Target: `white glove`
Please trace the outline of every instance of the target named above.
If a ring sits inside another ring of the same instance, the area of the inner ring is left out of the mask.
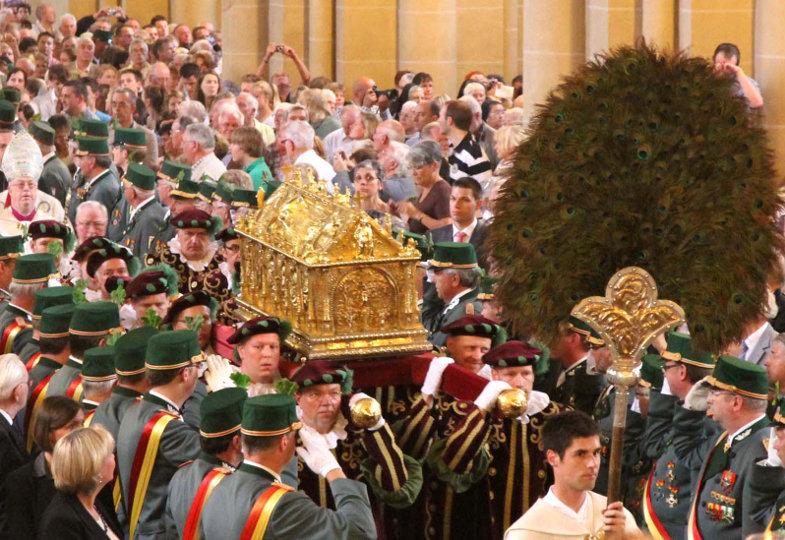
[[[783,464],[780,458],[778,453],[774,447],[774,443],[777,439],[777,427],[770,427],[770,434],[767,451],[768,451],[768,455],[767,459],[763,463],[764,465],[772,467],[783,467]]]
[[[540,412],[550,403],[550,399],[547,393],[532,390],[527,397],[527,407],[526,412],[518,418],[522,424],[527,424],[531,416]]]
[[[708,410],[709,406],[707,401],[710,390],[710,386],[705,377],[704,379],[693,385],[684,400],[684,407],[689,410],[702,411]]]
[[[234,382],[230,377],[233,371],[229,360],[223,358],[219,355],[214,354],[206,357],[207,370],[204,374],[205,380],[209,391],[214,392],[221,389],[227,388],[231,388],[236,386]]]
[[[295,448],[297,453],[314,473],[324,477],[331,471],[336,469],[340,469],[340,466],[332,453],[327,446],[325,438],[307,426],[303,426],[299,432],[300,438],[304,446]]]
[[[503,391],[512,388],[509,384],[503,381],[491,381],[486,384],[481,393],[474,401],[474,404],[478,407],[486,411],[490,411],[495,407],[498,396]]]
[[[349,400],[349,406],[350,410],[354,406],[356,402],[362,399],[368,398],[369,399],[374,399],[364,393],[359,393],[353,394]],[[366,429],[372,432],[377,430],[384,426],[386,422],[382,415],[380,419],[374,426]]]
[[[449,365],[454,363],[453,359],[446,357],[438,357],[431,360],[424,382],[421,388],[421,392],[423,395],[434,396],[434,397],[438,396],[443,374],[446,369]]]

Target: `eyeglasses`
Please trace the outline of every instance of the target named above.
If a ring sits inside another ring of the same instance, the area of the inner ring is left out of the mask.
[[[101,228],[106,226],[108,222],[102,221],[83,221],[85,222],[78,221],[76,226],[83,227],[94,227]]]
[[[667,369],[668,370],[672,368],[677,367],[681,364],[668,364],[661,366],[661,368],[660,368],[663,374],[667,373]]]

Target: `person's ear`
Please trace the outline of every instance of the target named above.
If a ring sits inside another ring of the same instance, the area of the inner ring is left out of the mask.
[[[560,460],[558,454],[552,450],[550,450],[550,449],[546,451],[546,459],[549,465],[553,466],[554,468],[558,464]]]

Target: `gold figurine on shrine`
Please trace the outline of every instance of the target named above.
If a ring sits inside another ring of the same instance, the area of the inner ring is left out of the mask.
[[[390,228],[382,226],[361,209],[350,196],[295,169],[275,192],[254,212],[241,219],[236,228],[240,235],[243,274],[238,314],[244,318],[272,314],[292,321],[293,331],[286,342],[309,359],[326,359],[408,354],[429,350],[430,346],[418,317],[415,271],[421,255],[405,237],[402,242],[393,238]]]

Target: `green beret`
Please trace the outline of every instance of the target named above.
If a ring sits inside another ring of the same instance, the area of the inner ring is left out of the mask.
[[[70,323],[69,331],[72,335],[83,336],[101,336],[114,331],[118,331],[122,330],[120,323],[119,312],[118,306],[112,302],[106,301],[97,301],[77,305]]]
[[[54,145],[55,135],[55,131],[47,122],[41,121],[34,121],[29,126],[28,132],[29,132],[31,136],[39,142],[45,145]]]
[[[293,396],[282,394],[266,394],[247,399],[243,407],[241,431],[244,435],[260,437],[282,435],[298,429],[302,426],[297,416],[296,409],[296,402]]]
[[[221,437],[240,431],[243,415],[243,406],[248,397],[246,389],[233,387],[225,388],[209,394],[203,399],[200,405],[200,433],[202,437],[209,438]]]
[[[584,338],[591,347],[598,348],[604,346],[604,341],[596,331],[587,323],[571,315],[568,320],[569,324],[569,329],[573,332],[579,334],[584,337]]]
[[[459,336],[463,335],[485,337],[493,339],[499,334],[501,328],[498,324],[486,318],[479,315],[465,315],[465,316],[441,328],[440,331],[452,336]]]
[[[542,354],[542,350],[521,341],[511,340],[490,349],[482,358],[483,362],[494,368],[499,368],[529,366],[535,366],[539,360]]]
[[[113,259],[123,259],[129,267],[133,259],[133,253],[127,248],[113,243],[108,246],[91,252],[87,259],[87,272],[90,277],[95,277],[95,273],[104,262]]]
[[[189,330],[174,330],[160,332],[149,339],[148,345],[145,357],[145,365],[148,370],[172,370],[177,369],[204,361],[204,356],[200,348],[197,333]]]
[[[74,304],[63,304],[45,308],[42,312],[39,333],[41,338],[51,338],[49,339],[68,337],[71,320],[76,308]]]
[[[114,131],[114,144],[133,149],[146,149],[146,143],[145,132],[141,129],[117,127]]]
[[[170,160],[165,160],[162,165],[161,168],[158,172],[158,177],[172,182],[177,183],[183,180],[190,180],[192,170],[190,166],[178,163]]]
[[[178,199],[194,199],[198,196],[200,187],[199,184],[191,180],[184,179],[179,181],[177,185],[170,193],[171,196]]]
[[[238,344],[255,335],[272,333],[278,335],[282,345],[292,329],[291,322],[274,317],[264,316],[260,316],[244,323],[236,329],[236,331],[226,340],[230,344]]]
[[[255,191],[236,188],[232,193],[231,206],[241,208],[258,208],[258,203]]]
[[[40,320],[44,310],[50,307],[66,304],[73,304],[73,295],[74,287],[58,286],[56,287],[49,287],[36,291],[33,304],[32,317],[35,320]]]
[[[202,181],[199,185],[199,189],[198,198],[203,201],[207,203],[212,203],[212,196],[215,191],[217,186],[215,182],[211,181]]]
[[[477,268],[478,264],[475,250],[473,245],[469,243],[445,242],[434,243],[434,251],[433,258],[428,261],[429,266],[441,269],[448,268],[458,269]]]
[[[764,400],[768,398],[768,382],[767,373],[765,368],[728,355],[723,355],[718,358],[712,375],[706,378],[707,383],[716,388],[736,393],[742,396]]]
[[[663,384],[663,373],[662,369],[664,362],[658,354],[645,354],[642,360],[639,383],[641,386],[648,387],[659,392],[662,388]]]
[[[696,353],[692,350],[691,343],[691,337],[687,334],[672,331],[666,334],[667,349],[661,353],[661,357],[665,360],[674,361],[693,365],[703,368],[713,368],[715,364],[715,359],[711,354],[703,353]]]
[[[21,100],[21,95],[18,89],[10,87],[7,87],[2,89],[0,93],[0,97],[5,100],[15,105],[19,104]]]
[[[140,189],[150,191],[155,190],[156,180],[156,176],[154,171],[144,165],[131,162],[128,166],[128,170],[123,178],[123,182],[126,182]]]
[[[13,128],[14,122],[16,118],[16,106],[10,102],[4,99],[0,99],[0,131],[11,131]]]
[[[108,144],[105,138],[79,136],[76,139],[78,143],[78,149],[73,153],[77,156],[106,156],[110,155]]]
[[[46,282],[49,278],[58,275],[54,256],[50,254],[32,254],[28,255],[23,255],[18,258],[14,267],[12,281],[21,284],[29,284]]]
[[[15,258],[21,255],[24,251],[23,238],[20,234],[16,236],[4,236],[0,237],[0,260],[11,258]]]
[[[109,134],[108,125],[103,121],[96,119],[81,118],[79,122],[79,126],[74,130],[74,135],[78,137],[103,138],[108,138]]]
[[[113,380],[117,378],[115,371],[115,351],[114,347],[108,346],[89,348],[84,354],[81,375],[82,380],[96,382],[101,382]]]
[[[116,355],[115,366],[116,373],[121,376],[131,376],[140,374],[146,372],[145,360],[148,343],[152,337],[159,333],[157,329],[147,326],[132,330],[120,337],[115,343],[115,351]]]

